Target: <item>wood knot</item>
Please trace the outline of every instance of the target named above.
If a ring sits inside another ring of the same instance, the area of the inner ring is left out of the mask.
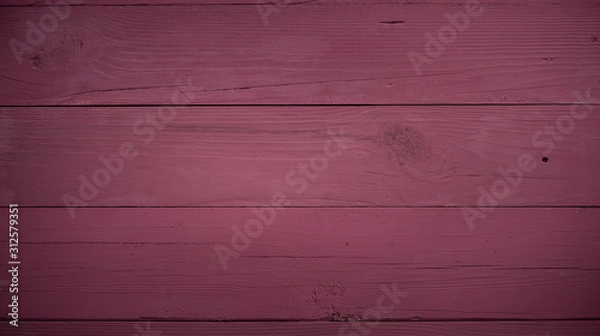
[[[394,124],[384,128],[380,136],[384,145],[390,150],[400,159],[408,160],[416,162],[425,162],[431,158],[432,154],[432,148],[428,143],[424,135],[412,127]]]
[[[377,135],[379,144],[385,149],[389,156],[390,162],[410,177],[415,179],[433,182],[444,182],[448,181],[454,177],[457,165],[456,159],[453,153],[447,149],[436,145],[426,136],[416,128],[411,126],[396,123],[382,126]]]
[[[73,34],[60,36],[54,35],[48,38],[43,48],[39,50],[29,59],[31,67],[35,70],[40,71],[56,71],[56,70],[71,66],[80,58],[84,48],[84,41],[79,35]]]

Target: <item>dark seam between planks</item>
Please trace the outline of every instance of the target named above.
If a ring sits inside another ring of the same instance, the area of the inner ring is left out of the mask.
[[[168,3],[150,4],[146,3],[130,4],[88,4],[84,3],[80,4],[54,4],[50,5],[34,3],[33,4],[15,5],[17,4],[9,5],[0,5],[0,8],[5,7],[27,8],[30,7],[38,8],[53,7],[174,7],[207,6],[244,6],[253,7],[257,5],[256,3],[189,3],[183,2],[181,3]],[[322,6],[324,3],[317,3],[316,0],[307,0],[304,1],[286,4],[284,6],[304,5],[312,3]],[[325,3],[325,5],[341,6],[372,5],[364,0],[364,2],[341,4],[330,3],[330,4]],[[258,5],[277,5],[277,1],[274,0],[269,2],[262,2]],[[378,5],[385,6],[390,4],[385,2],[384,2],[382,3],[373,3],[373,5]],[[415,3],[410,2],[402,3],[403,5],[414,5]],[[451,5],[450,3],[445,5]]]
[[[190,3],[182,1],[182,3],[173,3],[151,4],[146,3],[132,4],[89,4],[85,3],[79,4],[55,4],[49,5],[37,3],[18,5],[0,5],[0,8],[5,7],[40,7],[40,8],[53,6],[54,7],[168,7],[201,6],[239,6],[243,7],[248,6],[256,7],[257,3]],[[321,3],[314,0],[304,0],[286,4],[286,6],[300,6],[310,4],[317,6],[344,7],[363,6],[368,5],[385,6],[398,5],[420,7],[429,7],[433,5],[426,2],[405,1],[395,0],[397,1],[370,2],[367,0],[358,0],[352,3]],[[526,3],[520,4],[508,1],[506,2],[495,2],[486,5],[489,6],[513,6],[517,5],[524,6],[533,6]],[[445,7],[459,5],[463,5],[463,2],[453,1],[436,3],[432,6],[443,6]],[[541,4],[551,6],[564,6],[565,3],[560,1],[548,1]],[[261,5],[277,5],[279,0],[260,2]],[[582,6],[592,6],[596,3],[590,2],[583,2]]]
[[[463,209],[475,208],[486,209],[493,209],[497,208],[504,209],[590,209],[600,208],[600,205],[546,205],[503,206],[499,205],[494,207],[489,206],[481,207],[475,205],[471,206],[455,206],[451,205],[445,206],[441,205],[429,206],[362,206],[358,205],[356,206],[287,206],[282,209]],[[267,208],[274,208],[274,207],[261,205],[251,206],[201,206],[179,205],[172,205],[138,206],[134,205],[112,206],[108,205],[90,206],[82,206],[68,207],[57,205],[50,205],[46,206],[38,205],[19,205],[20,208],[41,209],[115,209],[123,208],[126,209],[135,209],[139,208],[150,209],[156,208],[157,209],[244,209]],[[8,205],[2,205],[0,208],[8,208]],[[275,207],[279,209],[283,207]],[[13,202],[18,204],[20,202]]]
[[[184,323],[249,323],[253,322],[258,323],[286,323],[290,322],[299,323],[305,322],[310,323],[318,322],[345,323],[342,321],[331,321],[329,317],[314,319],[224,319],[220,320],[214,319],[178,319],[141,317],[140,319],[46,319],[40,318],[32,319],[24,318],[19,320],[25,322],[46,322],[50,323],[75,322],[106,323],[122,322],[120,323],[147,322]],[[394,323],[396,322],[411,323],[421,323],[474,322],[550,322],[554,321],[558,322],[563,321],[600,321],[600,316],[592,318],[563,318],[531,319],[507,318],[506,319],[480,318],[438,319],[424,319],[420,318],[416,319],[370,319],[360,320],[364,322],[374,321]],[[1,318],[0,321],[9,321],[9,319]]]
[[[471,107],[521,107],[537,107],[570,106],[574,105],[572,101],[562,103],[379,103],[375,103],[369,104],[365,103],[355,104],[287,104],[283,103],[279,104],[167,104],[87,104],[74,105],[72,104],[58,105],[0,105],[0,108],[130,108],[165,107],[163,106],[186,107]],[[590,103],[591,106],[600,106],[600,103]]]

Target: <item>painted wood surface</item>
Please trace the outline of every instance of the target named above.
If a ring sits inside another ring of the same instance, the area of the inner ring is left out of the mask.
[[[434,52],[418,76],[407,55],[410,51],[425,53],[428,33],[436,35],[448,22],[445,16],[466,10],[452,1],[431,1],[421,2],[385,1],[374,5],[369,1],[307,2],[278,7],[263,20],[256,5],[247,1],[237,5],[181,5],[155,6],[91,6],[95,4],[119,4],[114,2],[98,1],[70,7],[69,16],[48,27],[26,53],[17,58],[8,44],[13,39],[27,44],[28,21],[36,23],[51,10],[43,6],[3,7],[0,16],[0,67],[1,105],[26,105],[168,104],[175,82],[189,79],[194,83],[197,104],[365,104],[570,103],[573,89],[599,91],[600,55],[598,36],[600,9],[597,1],[556,2],[482,1],[483,13],[469,20],[469,25],[438,54]]]
[[[118,0],[64,0],[7,0],[0,3],[0,165],[0,204],[20,203],[20,328],[8,326],[9,275],[0,272],[0,335],[318,335],[544,335],[600,335],[600,224],[598,207],[600,152],[600,39],[600,1],[509,0],[481,1],[482,14],[470,16],[469,24],[417,73],[407,54],[426,51],[429,33],[435,35],[448,24],[448,16],[466,11],[465,1],[343,0],[298,1]],[[49,25],[48,14],[64,16],[19,58],[10,47],[15,40],[28,43],[31,26]],[[8,260],[8,241],[0,238],[0,260]],[[465,213],[478,214],[473,222],[465,219]]]
[[[273,195],[284,192],[291,206],[477,206],[482,194],[501,193],[492,190],[496,180],[512,180],[508,196],[499,200],[497,206],[592,206],[598,204],[598,181],[597,168],[600,164],[600,121],[598,113],[578,106],[577,113],[588,113],[587,118],[573,121],[570,133],[561,134],[556,128],[570,112],[570,106],[536,107],[274,107],[216,108],[183,107],[175,109],[170,121],[161,121],[157,115],[171,113],[156,108],[4,108],[1,118],[6,130],[1,136],[3,146],[0,158],[4,171],[2,201],[32,206],[60,206],[73,203],[100,206],[270,206]],[[518,161],[522,155],[531,155],[533,171],[522,171]],[[537,132],[543,133],[546,126],[552,126],[560,139],[544,133],[532,141]],[[81,201],[62,201],[66,193]],[[127,153],[138,153],[135,157],[121,155],[124,144]]]
[[[259,213],[251,209],[82,209],[75,220],[71,220],[65,209],[21,209],[21,252],[22,287],[27,289],[21,300],[23,316],[33,319],[128,319],[221,320],[321,320],[357,318],[376,305],[385,285],[399,293],[406,293],[383,318],[388,319],[553,319],[598,318],[600,307],[598,283],[600,279],[598,209],[499,209],[471,233],[458,209],[287,209],[276,212],[273,218],[265,208]],[[262,216],[275,219],[257,235],[248,230],[249,245],[235,257],[225,258],[226,270],[215,251],[217,243],[232,248],[235,226],[246,233],[245,222]],[[8,249],[4,243],[0,249],[3,258]]]
[[[261,335],[303,336],[308,334],[318,336],[339,335],[339,329],[349,323],[307,322],[306,323],[266,322],[211,323],[193,322],[181,323],[160,321],[156,322],[132,321],[128,322],[57,322],[53,323],[31,322],[17,329],[9,329],[4,324],[0,325],[0,332],[5,331],[15,336],[91,336],[100,335],[181,336],[236,336],[241,334],[246,335]],[[542,322],[461,322],[457,323],[441,322],[384,322],[369,330],[371,335],[384,336],[395,336],[399,335],[414,336],[436,336],[440,335],[459,336],[467,335],[478,336],[536,336],[554,335],[569,336],[597,336],[600,331],[600,325],[594,321],[544,321]],[[344,335],[360,335],[357,330],[349,329]],[[362,327],[366,328],[363,322]]]
[[[5,0],[0,7],[10,7],[17,6],[28,7],[69,6],[73,7],[82,6],[148,6],[177,5],[181,6],[192,5],[223,6],[254,6],[263,4],[279,6],[280,9],[289,6],[324,5],[358,5],[371,4],[376,6],[393,4],[416,5],[426,6],[444,4],[449,6],[453,3],[449,0],[427,0],[416,3],[400,0],[379,0],[375,2],[367,0],[316,0],[309,2],[304,1],[282,0],[281,1],[275,0],[270,1],[266,0],[222,0],[218,1],[210,0],[103,0],[52,0],[48,3],[37,0]],[[491,5],[497,5],[495,4],[508,5],[518,3],[529,6],[533,5],[544,6],[553,6],[564,7],[565,5],[563,1],[537,0],[506,0],[502,1],[496,0],[482,2]],[[598,0],[581,0],[573,4],[573,6],[598,4]]]

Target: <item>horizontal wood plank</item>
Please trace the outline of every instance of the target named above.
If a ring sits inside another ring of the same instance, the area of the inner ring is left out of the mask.
[[[455,1],[383,1],[375,4],[365,1],[304,2],[281,6],[261,17],[259,7],[247,2],[234,1],[240,5],[171,5],[182,1],[165,1],[169,6],[91,6],[114,2],[92,1],[81,6],[69,7],[70,13],[65,19],[58,19],[55,28],[49,20],[43,38],[27,37],[31,22],[39,26],[40,18],[54,15],[48,6],[4,7],[0,19],[0,84],[0,105],[168,104],[175,82],[190,80],[193,84],[194,104],[286,104],[509,103],[570,102],[573,89],[600,91],[600,51],[598,39],[600,8],[598,1],[482,1],[483,14],[470,18],[468,27],[444,47],[443,52],[423,65],[418,76],[407,54],[412,51],[425,54],[428,32],[434,35],[449,22],[444,16],[465,10],[464,3],[457,5]],[[10,40],[30,44],[17,47],[27,51],[14,53]],[[142,4],[147,2],[120,1],[126,4]]]
[[[347,323],[309,322],[304,323],[268,322],[211,323],[195,322],[182,323],[158,321],[148,322],[140,321],[133,322],[22,322],[19,328],[9,327],[7,323],[0,324],[0,331],[16,336],[72,336],[121,335],[137,335],[141,336],[160,335],[195,336],[199,335],[208,336],[269,335],[292,336],[303,336],[308,334],[318,336],[339,335],[340,328],[348,327],[342,335],[361,335]],[[538,336],[597,336],[600,332],[600,323],[596,321],[529,321],[523,322],[387,322],[371,327],[366,327],[366,323],[361,323],[360,327],[370,331],[370,335],[385,336],[395,336],[399,335],[414,336],[437,336],[441,335],[454,336],[470,335],[475,336]]]
[[[334,5],[338,4],[347,5],[364,5],[366,4],[379,5],[399,4],[427,6],[432,4],[436,5],[441,4],[449,5],[457,3],[450,0],[425,0],[418,3],[414,3],[404,0],[377,0],[376,2],[368,0],[315,0],[308,3],[301,0],[221,0],[217,1],[213,0],[66,0],[63,2],[58,0],[50,1],[50,4],[36,0],[5,0],[0,7],[9,6],[34,6],[38,7],[59,6],[104,6],[108,5],[113,6],[128,6],[151,5],[157,6],[170,5],[177,5],[181,6],[194,5],[221,6],[230,6],[235,5],[239,6],[273,5],[283,8],[290,6],[321,5]],[[513,5],[517,3],[525,5],[559,6],[565,6],[565,0],[492,0],[487,4],[492,5],[500,4],[507,5]],[[599,0],[581,0],[571,5],[576,6],[586,6],[597,4]]]
[[[2,186],[0,200],[4,203],[15,202],[27,206],[271,206],[275,195],[285,194],[287,206],[592,206],[600,204],[597,168],[600,164],[600,114],[592,110],[583,120],[569,117],[570,107],[509,107],[454,106],[450,107],[220,107],[182,107],[174,109],[171,117],[161,120],[157,115],[168,116],[171,112],[154,108],[4,108],[0,117],[3,127],[0,137],[0,178]],[[522,155],[530,155],[530,172],[523,171],[519,162]],[[564,118],[571,118],[572,126],[564,135],[557,130],[557,123],[563,130],[570,125]],[[552,126],[557,135],[545,134],[545,128]],[[588,113],[584,106],[578,106],[577,113]],[[536,132],[541,132],[536,141],[532,140]],[[512,177],[503,177],[512,168]]]
[[[360,318],[368,308],[376,306],[385,285],[405,294],[382,319],[548,319],[599,318],[600,291],[597,285],[600,280],[600,231],[598,209],[499,209],[474,231],[469,231],[459,209],[287,209],[277,212],[273,221],[263,232],[249,237],[250,244],[235,257],[220,258],[214,250],[217,244],[232,248],[233,225],[244,231],[246,222],[259,216],[251,209],[83,209],[73,222],[65,209],[20,209],[20,287],[25,289],[20,299],[20,311],[24,319],[125,319],[230,320],[272,319],[289,320],[339,320]],[[8,249],[4,241],[0,246],[0,257],[7,261]],[[2,306],[1,313],[6,316],[8,307]],[[9,293],[2,291],[3,300]]]

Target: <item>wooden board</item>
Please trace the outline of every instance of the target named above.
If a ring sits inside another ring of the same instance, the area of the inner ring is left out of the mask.
[[[163,1],[170,6],[92,6],[96,4],[116,4],[108,1],[93,1],[73,8],[66,19],[58,19],[54,27],[50,21],[38,44],[33,36],[28,43],[28,21],[37,23],[52,10],[45,6],[3,7],[0,16],[0,60],[0,105],[28,105],[169,104],[175,82],[191,80],[196,104],[436,104],[571,103],[571,91],[592,89],[597,96],[600,86],[600,51],[598,39],[600,8],[597,1],[560,2],[482,1],[483,14],[470,18],[468,27],[446,46],[439,56],[431,56],[418,75],[408,56],[410,52],[425,53],[428,32],[435,35],[448,23],[444,15],[466,10],[452,1],[383,1],[376,4],[363,0],[306,2],[283,6],[263,20],[254,1],[236,2],[242,5],[209,5],[203,4],[172,5],[177,1]],[[30,44],[28,51],[17,58],[9,44],[13,40]],[[127,1],[132,5],[148,2]]]
[[[345,0],[288,1],[284,0],[119,0],[7,0],[0,3],[0,119],[0,205],[19,203],[19,329],[8,325],[10,273],[0,272],[0,335],[147,335],[425,335],[539,336],[600,334],[600,222],[599,218],[600,114],[600,1],[481,0],[481,14],[471,12],[468,23],[436,53],[429,36],[441,36],[451,17],[465,12],[467,1]],[[0,239],[0,260],[9,260],[7,238]],[[575,106],[577,95],[587,96],[586,106]],[[430,59],[416,67],[415,57],[429,54]]]
[[[553,141],[551,135],[542,135],[533,143],[533,135],[569,116],[570,106],[538,107],[422,107],[178,107],[169,121],[161,121],[156,115],[164,112],[156,108],[4,108],[0,117],[6,131],[1,134],[0,169],[3,189],[0,195],[2,203],[17,202],[23,206],[63,206],[67,205],[110,206],[270,206],[274,195],[284,193],[292,206],[477,206],[483,195],[497,195],[497,206],[594,206],[599,204],[597,168],[600,164],[600,115],[592,110],[585,119],[573,120],[572,130]],[[512,181],[507,196],[500,185],[494,194],[492,187],[510,167],[521,172],[522,182]],[[530,155],[535,169],[529,172],[520,170],[519,160],[522,155]],[[124,144],[138,155],[132,159],[120,152]],[[107,171],[101,157],[116,167]],[[589,112],[583,107],[577,107],[577,113]],[[482,204],[491,205],[485,196]],[[308,165],[306,174],[300,165]]]
[[[271,5],[278,6],[282,9],[288,6],[295,7],[313,5],[362,5],[366,4],[379,5],[399,4],[406,5],[416,5],[425,6],[443,4],[448,6],[453,3],[449,0],[428,0],[415,3],[402,0],[379,0],[375,1],[363,0],[315,0],[310,2],[286,0],[222,0],[218,1],[210,0],[122,0],[115,1],[107,0],[65,0],[66,2],[59,0],[50,1],[50,4],[36,0],[5,0],[0,7],[27,6],[43,7],[52,6],[134,6],[146,6],[150,5],[159,6],[181,6],[196,5],[219,6],[242,6]],[[563,7],[565,3],[561,1],[543,0],[506,0],[502,1],[496,0],[482,2],[488,5],[513,5],[517,3],[524,5],[553,6]],[[598,4],[597,0],[581,0],[571,5],[576,6],[582,5],[587,6]]]
[[[86,336],[105,335],[168,336],[172,335],[183,336],[195,336],[199,335],[208,336],[268,335],[299,336],[309,335],[322,336],[339,335],[339,330],[345,326],[350,327],[350,323],[300,322],[284,323],[263,322],[215,323],[189,322],[185,323],[164,322],[127,321],[129,322],[50,322],[25,322],[18,328],[9,329],[5,324],[0,325],[0,332],[8,332],[15,336]],[[385,322],[369,328],[364,322],[359,326],[371,332],[370,335],[385,336],[395,336],[399,335],[414,336],[435,336],[439,335],[458,336],[470,335],[475,336],[503,336],[507,335],[522,336],[550,336],[554,335],[567,336],[597,336],[600,331],[600,324],[595,321],[536,321],[532,322]],[[359,335],[357,329],[344,329],[345,335]]]
[[[598,318],[600,292],[597,285],[600,280],[600,230],[597,209],[499,209],[471,233],[458,209],[281,209],[261,234],[250,236],[248,248],[237,250],[240,256],[225,258],[226,269],[215,251],[218,244],[231,248],[235,225],[243,231],[246,222],[259,216],[251,209],[83,209],[73,222],[65,209],[20,209],[21,288],[27,288],[20,300],[22,317],[32,319],[79,319],[270,320],[327,320],[359,317],[383,295],[382,285],[406,294],[383,319],[551,319]],[[5,241],[0,246],[0,257],[6,260],[7,247]]]

